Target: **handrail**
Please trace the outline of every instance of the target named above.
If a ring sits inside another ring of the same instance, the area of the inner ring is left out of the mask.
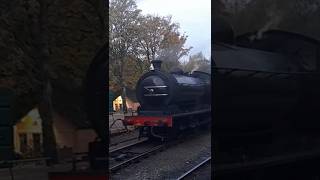
[[[270,78],[277,75],[287,75],[291,76],[300,75],[315,75],[320,76],[320,72],[296,72],[272,71],[267,71],[259,70],[247,69],[235,68],[221,67],[213,66],[212,68],[217,71],[219,70],[223,70],[227,71],[223,74],[226,76],[233,73],[234,72],[238,72],[240,71],[247,72],[251,73],[246,76],[251,77],[258,74],[271,74],[263,78]]]

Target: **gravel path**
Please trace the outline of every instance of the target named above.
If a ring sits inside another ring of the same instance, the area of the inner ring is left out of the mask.
[[[152,180],[161,179],[159,180],[168,179],[174,179],[183,174],[183,173],[202,160],[211,155],[211,132],[207,131],[194,135],[187,141],[177,145],[155,155],[153,155],[148,158],[143,160],[137,164],[133,164],[119,171],[115,174],[111,176],[111,180]]]

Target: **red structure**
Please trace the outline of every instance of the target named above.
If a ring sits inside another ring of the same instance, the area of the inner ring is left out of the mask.
[[[127,125],[144,126],[161,126],[172,127],[173,123],[172,122],[172,116],[126,116],[124,120],[124,123]]]

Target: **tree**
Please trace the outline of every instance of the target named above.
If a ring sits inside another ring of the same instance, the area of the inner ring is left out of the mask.
[[[125,58],[125,62],[123,66],[123,80],[126,87],[131,89],[135,89],[136,84],[138,80],[143,73],[147,72],[148,68],[147,66],[143,67],[143,69],[144,70],[140,71],[140,64],[137,62],[140,62],[136,60],[135,57],[130,56]],[[115,71],[115,69],[113,66],[111,69],[109,65],[109,88],[113,90],[117,94],[121,94],[121,87],[113,80],[117,78],[118,77],[115,77],[113,73],[110,71]]]
[[[58,0],[33,0],[27,1],[16,0],[12,1],[5,1],[4,6],[0,6],[1,15],[0,20],[0,59],[2,66],[0,66],[0,82],[2,86],[8,87],[14,89],[17,97],[15,98],[14,107],[15,122],[22,118],[25,114],[36,106],[38,106],[41,119],[43,123],[43,139],[45,155],[50,157],[55,160],[56,158],[56,144],[52,124],[54,113],[63,114],[68,119],[79,124],[84,121],[85,117],[81,96],[82,82],[90,62],[97,50],[102,46],[106,29],[104,25],[103,13],[106,7],[96,0],[68,1]]]
[[[25,3],[23,7],[16,8],[12,7],[15,12],[19,11],[29,16],[24,17],[20,16],[8,19],[9,25],[12,29],[12,34],[14,38],[13,42],[16,42],[16,46],[12,46],[10,51],[17,51],[18,48],[22,52],[21,54],[25,55],[32,60],[30,64],[28,64],[34,71],[33,77],[29,77],[38,83],[37,97],[33,96],[33,103],[29,110],[38,104],[39,113],[42,120],[44,155],[51,158],[54,163],[57,159],[56,143],[52,125],[52,102],[51,98],[52,88],[48,73],[50,72],[48,63],[49,61],[48,36],[48,10],[49,4],[53,1],[45,0],[39,0]],[[22,19],[30,23],[29,26],[19,24],[19,19]],[[25,28],[26,32],[18,33]],[[30,35],[29,37],[23,35]],[[4,53],[8,53],[5,50]]]
[[[37,63],[39,66],[40,75],[42,84],[42,94],[41,94],[38,106],[40,116],[42,120],[43,137],[44,155],[48,157],[52,158],[52,162],[57,162],[57,156],[56,141],[53,129],[53,117],[52,94],[52,87],[50,79],[49,71],[49,65],[50,57],[49,53],[48,36],[49,35],[48,28],[48,8],[51,1],[45,0],[38,0],[39,6],[39,13],[37,26],[37,30],[38,34],[35,39],[35,46],[37,50],[38,48],[38,53],[35,54]]]
[[[168,72],[171,68],[176,67],[181,67],[181,64],[179,60],[184,56],[187,55],[192,47],[186,48],[184,48],[184,45],[187,39],[187,35],[180,35],[179,31],[178,30],[179,26],[175,24],[175,28],[168,32],[164,37],[160,45],[160,47],[158,59],[163,60],[163,70]]]
[[[185,48],[184,46],[187,36],[179,34],[179,25],[172,22],[170,16],[166,17],[147,15],[140,15],[141,10],[138,9],[134,0],[112,0],[109,4],[109,69],[109,75],[110,79],[109,83],[113,91],[121,91],[124,105],[126,104],[126,88],[135,86],[135,84],[140,76],[149,69],[151,61],[158,59],[164,60],[164,67],[169,64],[172,68],[172,64],[178,65],[180,58],[189,52],[190,48]]]
[[[55,107],[54,106],[52,98],[53,98],[54,87],[58,89],[65,89],[65,87],[53,86],[52,87],[55,77],[63,75],[70,78],[72,80],[65,86],[73,86],[74,92],[81,91],[82,86],[80,79],[84,79],[90,61],[94,56],[94,50],[97,50],[103,42],[103,38],[105,34],[105,22],[103,16],[104,13],[103,8],[107,8],[102,4],[93,0],[91,1],[79,2],[71,4],[62,4],[62,0],[38,0],[39,5],[38,24],[37,22],[38,33],[34,41],[36,49],[38,53],[36,57],[37,63],[39,65],[40,77],[42,84],[42,94],[38,104],[39,113],[42,121],[44,148],[44,155],[52,158],[54,163],[57,159],[57,153],[55,137],[53,130],[53,116],[54,112],[62,112],[66,115],[70,114],[67,109],[59,109],[60,104],[68,104],[57,100]],[[82,11],[84,12],[83,17],[88,17],[85,12],[94,14],[98,18],[90,23],[98,24],[93,29],[102,40],[92,39],[97,41],[95,42],[91,41],[88,45],[93,47],[84,50],[87,54],[80,54],[74,50],[76,49],[80,49],[83,43],[85,38],[79,41],[79,37],[88,36],[93,36],[89,33],[84,33],[80,31],[91,25],[84,21],[80,22],[75,21],[79,18],[77,15],[70,15],[66,19],[71,20],[72,24],[64,24],[64,27],[80,28],[77,30],[73,30],[67,33],[64,30],[64,48],[68,45],[68,52],[64,52],[63,56],[69,57],[64,64],[65,67],[73,69],[71,73],[62,70],[52,62],[58,62],[57,54],[49,54],[53,50],[58,51],[62,49],[53,44],[52,41],[58,35],[52,29],[60,19],[64,19],[67,14],[64,12],[62,16],[58,13],[57,14],[55,9],[59,9],[63,10],[80,6],[82,10],[84,4],[89,9]],[[79,60],[76,64],[71,61],[75,60],[68,55],[75,54],[74,57],[79,57]],[[78,37],[72,36],[72,33],[78,33],[81,32]],[[75,100],[71,106],[80,106]],[[81,99],[81,95],[74,99]],[[72,113],[73,109],[69,107]],[[50,15],[54,17],[50,19]],[[82,25],[83,22],[87,25]],[[91,54],[91,57],[86,55]],[[70,82],[74,82],[71,85]]]
[[[153,60],[159,59],[164,61],[164,68],[166,63],[173,65],[173,64],[177,65],[179,64],[178,60],[189,53],[191,47],[185,49],[184,45],[187,39],[187,35],[181,35],[179,32],[179,24],[173,23],[170,16],[165,17],[157,16],[147,15],[145,16],[139,17],[139,22],[136,30],[137,36],[135,39],[135,47],[136,52],[139,52],[140,57],[143,57],[149,63]]]
[[[111,69],[109,72],[110,77],[112,77],[112,81],[114,81],[110,83],[118,85],[122,92],[123,103],[124,110],[126,113],[126,86],[124,76],[124,67],[127,59],[130,54],[130,49],[132,49],[134,35],[133,31],[137,22],[137,19],[141,11],[137,9],[136,3],[132,0],[114,0],[109,2],[109,61],[109,65]]]

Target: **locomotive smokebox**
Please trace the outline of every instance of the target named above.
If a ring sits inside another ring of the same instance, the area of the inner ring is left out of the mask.
[[[151,61],[151,62],[153,66],[154,70],[156,70],[160,71],[161,70],[161,66],[162,62],[161,60],[155,60]]]

